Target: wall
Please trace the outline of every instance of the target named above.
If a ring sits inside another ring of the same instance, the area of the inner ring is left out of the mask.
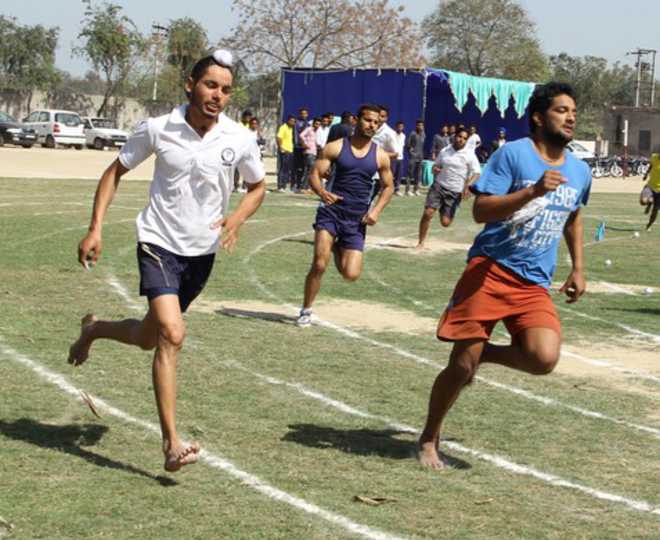
[[[622,131],[626,118],[629,122],[628,147],[628,155],[635,155],[639,154],[648,156],[652,153],[660,152],[660,109],[613,106],[607,109],[605,114],[603,138],[610,140],[610,153],[623,154],[623,136]],[[640,149],[639,145],[640,139],[640,131],[650,131],[650,140],[649,149]]]

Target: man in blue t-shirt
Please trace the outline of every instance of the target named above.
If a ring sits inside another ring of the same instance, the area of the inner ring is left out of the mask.
[[[567,84],[552,82],[536,88],[529,103],[530,137],[506,144],[494,153],[480,178],[470,189],[476,196],[473,208],[474,220],[485,225],[468,253],[468,264],[439,323],[437,335],[440,340],[455,342],[448,365],[437,377],[431,392],[427,422],[419,441],[418,460],[424,466],[438,470],[445,465],[438,451],[441,426],[447,413],[465,385],[471,382],[480,364],[487,362],[499,364],[533,374],[547,374],[553,370],[559,358],[561,328],[557,313],[548,291],[556,265],[557,252],[562,234],[566,240],[572,261],[572,270],[560,290],[567,295],[569,303],[576,302],[586,290],[583,259],[583,231],[581,208],[588,201],[591,183],[590,168],[564,148],[572,140],[576,122],[576,102],[572,88]],[[500,321],[504,323],[512,337],[511,344],[506,346],[491,344],[489,339],[495,324]]]

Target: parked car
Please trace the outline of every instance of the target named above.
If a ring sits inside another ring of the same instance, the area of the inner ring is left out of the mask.
[[[79,150],[83,149],[85,142],[85,136],[83,130],[83,123],[79,115],[75,112],[62,110],[35,110],[23,121],[26,126],[35,130],[37,137],[37,142],[48,148],[53,148],[57,145],[61,145],[73,147]]]
[[[586,160],[588,159],[590,160],[595,158],[595,154],[579,143],[575,141],[570,141],[567,146],[568,150],[572,152],[578,159]]]
[[[86,144],[88,148],[94,148],[98,150],[102,150],[106,147],[121,147],[126,143],[128,136],[127,132],[117,129],[113,121],[109,119],[101,118],[95,118],[87,117],[83,119]]]
[[[0,147],[4,144],[13,144],[22,146],[25,148],[30,148],[36,143],[36,133],[31,129],[27,128],[17,121],[11,116],[3,112],[0,112]]]

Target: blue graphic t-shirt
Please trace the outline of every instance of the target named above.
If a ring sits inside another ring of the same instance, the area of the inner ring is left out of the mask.
[[[503,146],[493,154],[479,179],[469,188],[476,194],[505,195],[533,185],[541,178],[546,170],[558,170],[567,181],[554,191],[546,194],[547,206],[536,215],[524,223],[514,223],[511,219],[487,224],[475,239],[474,243],[468,254],[468,260],[478,256],[487,256],[530,282],[546,287],[550,286],[556,265],[558,246],[563,234],[564,226],[570,214],[587,204],[591,185],[591,173],[586,163],[576,158],[568,151],[564,152],[565,159],[563,164],[557,167],[548,165],[539,155],[531,139],[525,138]]]

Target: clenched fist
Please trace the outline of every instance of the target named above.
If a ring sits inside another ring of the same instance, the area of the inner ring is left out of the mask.
[[[534,196],[541,197],[547,193],[556,190],[561,185],[567,182],[567,179],[563,177],[560,171],[554,170],[547,170],[539,180],[534,184],[533,188]]]

